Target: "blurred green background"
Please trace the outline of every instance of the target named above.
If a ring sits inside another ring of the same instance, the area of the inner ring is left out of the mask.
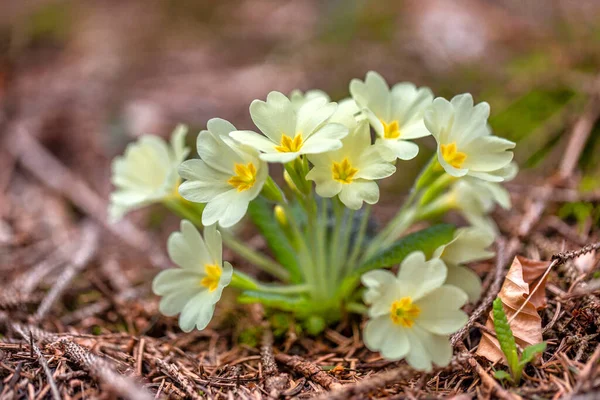
[[[522,168],[535,167],[534,177],[550,174],[563,152],[566,134],[587,103],[600,69],[600,0],[412,0],[408,1],[326,0],[236,0],[220,1],[114,0],[80,1],[39,0],[25,2],[4,2],[0,7],[0,98],[3,124],[16,119],[33,119],[42,127],[35,134],[68,165],[81,171],[101,193],[108,193],[108,161],[131,139],[146,132],[166,136],[177,122],[187,123],[196,131],[203,128],[207,120],[217,116],[231,120],[238,128],[250,128],[248,104],[275,89],[288,94],[293,89],[322,88],[336,100],[347,96],[350,78],[363,78],[368,69],[380,72],[391,84],[406,80],[431,87],[437,95],[448,97],[464,92],[473,92],[476,101],[488,101],[492,107],[491,124],[497,134],[519,142],[515,156]],[[595,127],[580,163],[584,175],[580,185],[583,191],[600,188],[600,126]],[[392,191],[416,173],[408,167],[385,187]],[[419,160],[424,161],[431,152],[432,142],[425,140]]]

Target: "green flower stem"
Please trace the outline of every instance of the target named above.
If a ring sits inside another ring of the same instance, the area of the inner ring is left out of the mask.
[[[325,287],[332,283],[328,277],[328,273],[329,269],[327,263],[327,210],[327,203],[325,199],[321,199],[320,203],[319,214],[316,222],[317,226],[316,234],[317,256],[317,260],[316,264],[319,278]],[[328,287],[327,292],[332,293],[331,289]]]
[[[301,267],[303,276],[305,281],[310,287],[312,297],[317,298],[320,296],[319,289],[316,285],[317,279],[315,267],[312,259],[311,254],[303,234],[300,230],[289,203],[283,203],[282,205],[290,223],[290,227],[294,238],[294,245],[298,252],[298,260]]]
[[[430,160],[420,173],[416,180],[412,191],[419,191],[424,188],[429,186],[440,174],[444,173],[443,169],[439,163],[437,158],[437,154],[433,154],[432,158]]]
[[[412,202],[409,198],[401,210],[393,219],[370,243],[363,255],[362,261],[367,260],[382,250],[392,245],[415,221],[415,216],[417,212],[416,206],[409,204]]]
[[[305,179],[305,177],[308,171],[307,161],[299,157],[294,160],[285,164],[284,163],[284,167],[297,189],[303,194],[306,195],[310,193],[312,187],[310,182]],[[304,166],[306,161],[306,167]]]
[[[364,305],[360,303],[352,302],[345,304],[345,307],[346,311],[353,313],[365,315],[368,311],[368,308]]]
[[[174,213],[180,217],[188,220],[192,223],[199,228],[203,228],[202,219],[201,220],[202,213],[195,209],[187,205],[188,201],[178,196],[171,196],[163,200],[163,205]]]
[[[283,192],[277,184],[272,178],[271,176],[268,176],[262,189],[261,194],[263,196],[267,199],[274,202],[278,203],[282,203],[286,201]]]
[[[224,242],[226,246],[252,264],[286,283],[289,280],[290,276],[289,272],[283,267],[271,259],[257,252],[237,239],[229,231],[222,229],[218,229],[221,233]]]
[[[340,255],[339,257],[340,242],[342,231],[344,207],[340,202],[339,198],[335,197],[331,201],[332,208],[335,220],[334,226],[332,228],[329,252],[329,258],[327,268],[329,272],[328,280],[332,282],[336,281],[339,275],[337,268]]]
[[[371,205],[366,205],[365,209],[361,218],[359,228],[354,245],[354,247],[346,264],[347,269],[344,273],[348,273],[348,270],[354,269],[356,262],[362,248],[364,240],[366,235],[366,231],[368,224],[369,218],[371,211]]]
[[[444,173],[435,180],[423,193],[421,197],[419,202],[419,206],[421,207],[426,205],[432,201],[444,191],[450,184],[458,179],[446,173]]]
[[[440,197],[439,197],[432,202],[423,207],[418,209],[414,217],[414,222],[419,221],[430,220],[438,218],[449,211],[455,208],[455,205],[450,194],[446,194]]]
[[[340,244],[340,248],[339,257],[336,264],[336,269],[338,272],[336,283],[336,288],[338,283],[343,279],[348,268],[347,260],[351,234],[352,234],[355,210],[349,210],[348,214],[345,217],[343,227],[344,225],[344,229],[341,243]]]
[[[320,225],[317,202],[314,193],[311,191],[307,197],[306,208],[308,219],[307,228],[305,232],[306,241],[310,244],[309,251],[309,256],[312,260],[311,266],[313,270],[312,276],[316,277],[313,282],[309,282],[315,287],[318,294],[321,297],[327,293],[327,277],[325,267],[324,269],[320,262],[321,257],[320,252],[319,235]]]
[[[403,205],[387,226],[380,232],[376,236],[371,242],[364,255],[363,260],[368,258],[395,242],[398,238],[414,221],[412,218],[417,210],[415,204],[422,194],[424,189],[427,187],[441,175],[443,171],[437,159],[437,155],[435,153],[428,163],[423,169],[416,180],[415,183]]]
[[[289,280],[289,272],[279,264],[267,257],[257,252],[253,249],[247,246],[238,240],[229,232],[223,229],[219,229],[224,243],[229,248],[257,267],[285,282]],[[171,197],[163,201],[166,207],[182,218],[187,219],[199,228],[203,227],[201,219],[201,213],[196,212],[192,207],[185,205],[187,201],[182,198],[176,197]]]
[[[237,289],[244,290],[258,291],[265,293],[288,294],[295,294],[304,293],[309,292],[310,288],[307,284],[295,285],[283,285],[265,284],[258,281],[248,275],[234,269],[230,286]]]

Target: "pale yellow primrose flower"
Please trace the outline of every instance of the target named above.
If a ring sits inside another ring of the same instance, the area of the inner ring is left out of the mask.
[[[384,155],[389,162],[396,159],[409,160],[417,155],[419,149],[417,145],[406,140],[419,138],[430,135],[424,124],[423,119],[424,112],[432,102],[434,97],[430,89],[424,87],[418,88],[412,83],[399,83],[393,86],[391,91],[384,79],[378,73],[371,71],[367,73],[365,81],[353,79],[350,84],[350,93],[367,118],[378,136],[377,141],[384,145],[387,150]]]
[[[391,360],[405,359],[415,369],[430,371],[433,363],[439,366],[449,365],[452,355],[452,349],[448,336],[463,327],[467,321],[467,315],[459,309],[467,302],[467,295],[459,288],[449,285],[444,285],[447,275],[447,268],[439,257],[426,262],[423,252],[412,252],[402,263],[396,276],[388,270],[375,270],[363,274],[362,282],[368,289],[364,296],[365,303],[370,304],[369,313],[370,320],[366,324],[363,334],[365,344],[371,351],[379,351],[384,358]]]
[[[173,132],[171,136],[170,145],[157,136],[149,135],[143,136],[135,142],[128,145],[123,156],[116,157],[112,163],[112,182],[117,189],[111,193],[109,208],[109,218],[114,222],[118,221],[128,212],[147,205],[158,202],[170,196],[176,195],[179,178],[177,171],[179,165],[189,153],[189,149],[184,145],[187,128],[180,124]]]
[[[472,225],[483,229],[495,236],[498,234],[498,229],[496,224],[492,218],[487,215],[493,211],[496,203],[505,209],[511,209],[511,201],[509,192],[502,186],[499,183],[487,181],[477,178],[467,176],[455,182],[452,186],[448,194],[450,200],[455,208],[459,209],[467,221]],[[516,175],[518,171],[518,167],[516,163],[512,162],[505,167],[489,173],[491,175],[500,177],[506,181],[512,180]]]
[[[182,163],[179,169],[180,176],[187,180],[179,186],[179,192],[183,198],[193,202],[207,203],[202,215],[202,223],[206,226],[216,223],[223,227],[229,227],[240,221],[246,213],[249,203],[258,196],[268,176],[268,168],[267,163],[259,159],[257,151],[250,147],[238,143],[229,137],[230,132],[235,131],[235,127],[226,120],[215,118],[208,121],[207,126],[208,130],[202,131],[197,138],[197,150],[201,159],[193,159]]]
[[[303,154],[317,154],[338,149],[342,146],[340,139],[346,136],[348,132],[347,128],[340,124],[328,123],[328,120],[335,111],[338,104],[330,102],[320,95],[305,103],[297,110],[289,99],[280,92],[271,92],[267,97],[267,101],[254,100],[250,106],[250,113],[253,121],[264,135],[251,131],[236,131],[229,134],[232,138],[261,152],[260,157],[263,161],[285,163],[293,160]]]
[[[317,98],[324,98],[328,102],[330,102],[330,98],[328,94],[323,91],[319,89],[312,89],[305,92],[304,93],[298,89],[294,89],[290,94],[289,98],[295,110],[298,111],[302,106],[308,102]]]
[[[499,234],[498,228],[495,222],[489,215],[494,207],[494,199],[489,196],[487,192],[477,185],[482,181],[478,179],[469,180],[461,179],[454,183],[448,194],[453,208],[458,209],[470,225],[480,228],[495,236]]]
[[[393,165],[383,160],[377,146],[371,144],[371,138],[367,121],[361,121],[342,141],[343,145],[340,149],[321,154],[308,156],[313,166],[305,178],[316,182],[316,191],[320,196],[329,198],[338,195],[343,204],[348,208],[356,210],[362,207],[363,202],[374,205],[379,199],[379,188],[375,180],[386,178],[393,174],[396,169]]]
[[[462,265],[472,262],[485,260],[493,257],[495,253],[491,251],[486,250],[494,241],[494,236],[486,230],[476,227],[459,228],[455,233],[452,241],[436,249],[433,255],[434,258],[440,258],[447,266],[448,272],[445,284],[455,286],[464,291],[468,296],[470,302],[476,302],[481,295],[482,285],[480,278],[475,272]]]
[[[431,106],[425,113],[425,124],[438,143],[437,153],[439,161],[447,173],[455,177],[461,177],[467,175],[489,181],[498,182],[504,180],[501,176],[491,173],[507,166],[513,158],[513,153],[507,150],[515,148],[515,143],[505,139],[492,135],[487,123],[490,110],[489,104],[485,102],[473,106],[473,97],[469,94],[463,94],[454,97],[451,101],[439,97],[434,100]]]
[[[179,314],[179,325],[184,332],[189,332],[195,327],[199,330],[204,329],[212,318],[216,304],[220,299],[223,289],[231,282],[233,271],[231,264],[222,261],[222,243],[221,236],[214,225],[205,228],[203,238],[191,222],[184,219],[181,223],[181,232],[173,232],[168,239],[168,252],[171,259],[180,268],[173,268],[160,272],[153,281],[153,292],[162,297],[159,306],[160,312],[167,316],[173,316]]]

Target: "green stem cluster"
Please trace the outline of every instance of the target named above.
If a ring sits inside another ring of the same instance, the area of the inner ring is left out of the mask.
[[[277,222],[274,226],[281,232],[277,239],[293,250],[292,263],[287,252],[285,257],[276,256],[283,264],[255,250],[236,238],[229,230],[221,229],[222,238],[225,245],[243,258],[280,281],[280,284],[266,284],[238,271],[234,271],[231,286],[242,290],[241,302],[261,302],[267,306],[295,312],[298,317],[306,319],[308,325],[322,329],[327,321],[339,319],[342,311],[363,313],[366,308],[355,301],[360,293],[356,290],[365,265],[372,265],[372,260],[395,245],[399,237],[416,221],[434,217],[447,208],[447,202],[440,203],[441,195],[454,180],[445,174],[434,157],[421,173],[404,204],[386,227],[373,238],[367,241],[367,231],[371,209],[367,204],[359,217],[355,211],[347,209],[338,198],[324,199],[317,196],[310,181],[305,178],[308,171],[308,161],[304,155],[284,165],[287,176],[288,192],[284,191],[269,176],[261,192],[261,196],[276,207],[272,211]],[[201,206],[175,195],[163,201],[166,206],[180,216],[201,227]],[[296,200],[289,202],[286,193]]]

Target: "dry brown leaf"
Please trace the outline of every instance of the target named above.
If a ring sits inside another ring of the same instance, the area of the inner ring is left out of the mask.
[[[538,284],[550,262],[531,260],[523,257],[516,256],[506,276],[502,287],[498,295],[502,301],[506,315],[509,321],[521,306],[525,303],[528,296]],[[546,277],[541,282],[540,286],[522,310],[510,323],[517,345],[523,348],[533,344],[542,342],[542,333],[541,318],[537,311],[546,306],[547,301],[545,293]],[[505,362],[502,351],[496,338],[482,331],[482,338],[476,354],[484,357],[493,362],[500,361]],[[492,313],[490,311],[486,324],[489,329],[494,330]]]

